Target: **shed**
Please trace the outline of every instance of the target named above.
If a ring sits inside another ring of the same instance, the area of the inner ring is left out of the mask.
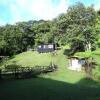
[[[39,53],[44,53],[51,52],[55,51],[55,44],[40,44],[42,45],[38,45],[37,50]]]
[[[72,70],[81,71],[82,69],[82,65],[86,64],[85,63],[85,58],[79,58],[76,56],[71,57],[67,58],[69,59],[69,65],[68,69]]]

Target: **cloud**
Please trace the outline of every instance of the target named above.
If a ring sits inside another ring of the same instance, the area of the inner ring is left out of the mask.
[[[100,3],[97,3],[99,4],[94,5],[94,9],[97,10],[99,10],[100,8]]]
[[[67,12],[66,11],[68,7],[68,4],[69,0],[56,0],[56,2],[60,2],[54,5],[54,1],[53,3],[54,0],[0,0],[0,4],[2,4],[6,6],[10,14],[7,16],[10,16],[11,20],[10,18],[10,23],[14,23],[19,21],[34,20],[44,19],[45,20],[50,20],[54,18],[60,14],[61,13]]]
[[[0,25],[5,25],[7,23],[5,21],[0,18]]]
[[[14,23],[22,20],[20,11],[19,10],[17,7],[18,6],[13,5],[15,4],[10,4],[10,7],[9,7],[11,15],[11,23]]]
[[[59,5],[55,6],[53,6],[52,2],[53,4],[52,0],[43,0],[39,1],[41,0],[35,0],[37,1],[33,2],[31,6],[32,8],[31,7],[33,15],[35,14],[37,16],[41,19],[45,19],[46,20],[54,18],[60,14],[61,13],[67,12],[66,11],[68,7],[66,0],[60,0]]]
[[[94,5],[94,7],[96,10],[100,9],[100,4],[99,0],[95,0],[98,2],[91,1],[93,2],[87,1],[88,2],[84,2],[87,0],[76,0],[76,1],[72,0],[0,0],[0,9],[1,9],[0,12],[0,24],[10,23],[11,24],[21,21],[36,20],[44,19],[45,20],[51,20],[59,15],[59,14],[64,13],[65,13],[68,8],[71,4],[73,4],[77,1],[79,1],[84,3],[85,5],[88,4],[86,5],[91,5],[92,2]],[[3,5],[3,8],[1,8],[2,7]],[[3,9],[5,10],[2,10]]]

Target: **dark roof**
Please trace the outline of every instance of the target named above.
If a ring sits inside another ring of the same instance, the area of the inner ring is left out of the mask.
[[[73,58],[80,59],[86,59],[83,57],[81,58],[77,56],[71,56],[67,58],[69,59]]]

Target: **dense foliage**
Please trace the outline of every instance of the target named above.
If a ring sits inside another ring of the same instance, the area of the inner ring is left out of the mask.
[[[26,22],[19,22],[14,25],[9,25],[9,24],[0,27],[0,55],[12,55],[25,51],[29,48],[35,48],[38,44],[45,43],[52,43],[52,42],[60,46],[63,45],[69,44],[71,47],[73,52],[74,51],[88,51],[100,46],[100,39],[97,37],[100,37],[100,11],[96,12],[92,6],[88,7],[85,7],[83,4],[79,3],[70,7],[69,8],[65,14],[62,14],[60,15],[56,18],[51,21],[48,20],[48,21],[41,20],[37,21],[31,21],[33,20]]]

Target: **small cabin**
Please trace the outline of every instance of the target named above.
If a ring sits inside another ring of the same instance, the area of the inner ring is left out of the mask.
[[[77,71],[81,71],[82,69],[82,65],[86,64],[85,63],[85,59],[84,58],[72,57],[67,58],[69,59],[69,65],[68,69]]]
[[[55,51],[55,44],[42,44],[37,47],[37,51],[40,53],[44,53],[51,52]]]

